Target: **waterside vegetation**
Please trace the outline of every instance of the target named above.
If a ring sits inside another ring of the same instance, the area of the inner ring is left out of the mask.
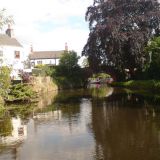
[[[121,82],[115,82],[111,83],[111,86],[116,87],[121,87],[133,89],[140,90],[144,90],[158,92],[160,93],[160,80],[140,80],[134,81],[136,80],[129,80],[131,81]]]
[[[65,51],[63,55],[60,60],[59,65],[55,67],[54,71],[52,72],[52,76],[55,82],[58,86],[59,89],[66,89],[79,88],[85,85],[85,83],[84,70],[79,66],[78,61],[80,57],[79,57],[75,51]]]

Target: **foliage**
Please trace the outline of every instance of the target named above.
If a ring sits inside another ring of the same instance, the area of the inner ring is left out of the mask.
[[[104,98],[106,96],[107,92],[108,91],[106,87],[99,87],[95,88],[97,87],[93,87],[89,89],[90,93],[92,96],[92,97],[97,98]]]
[[[3,66],[0,68],[0,96],[5,97],[7,97],[9,90],[9,88],[11,83],[10,74],[10,70],[11,72],[10,68]]]
[[[44,70],[38,68],[34,68],[33,70],[32,68],[32,75],[37,76],[45,76],[46,75]]]
[[[101,78],[106,79],[104,78],[108,78],[112,77],[108,74],[104,73],[100,73],[96,74],[93,74],[93,78]]]
[[[160,79],[160,37],[155,37],[155,39],[154,37],[152,41],[150,41],[150,42],[145,49],[146,51],[150,56],[150,63],[147,69],[148,75],[149,78],[154,79]]]
[[[139,81],[141,80],[137,81],[131,80],[132,81],[122,82],[114,82],[110,85],[117,87],[124,87],[133,89],[137,89],[144,90],[142,89],[147,90],[151,90],[157,92],[159,92],[160,90],[160,81],[152,80],[148,80],[144,81],[146,80],[141,81],[143,80]]]
[[[12,125],[11,118],[9,117],[5,117],[7,118],[3,118],[5,119],[1,121],[0,126],[0,136],[4,136],[5,137],[11,135],[13,127]]]
[[[48,66],[49,65],[45,65],[39,64],[41,65],[37,65],[35,69],[33,69],[33,74],[38,75],[47,76],[51,76],[52,75],[54,71],[54,67]]]
[[[0,29],[2,29],[4,25],[13,24],[14,23],[13,18],[11,15],[7,15],[6,10],[7,9],[1,9],[0,12],[0,18],[1,16],[0,21]]]
[[[35,105],[34,103],[30,104],[18,103],[20,104],[13,104],[5,106],[7,108],[5,109],[9,109],[7,111],[11,117],[19,117],[24,120],[25,120],[31,115],[32,115],[34,108],[35,110]]]
[[[144,66],[148,61],[149,57],[144,53],[144,48],[147,44],[151,37],[155,34],[159,34],[159,27],[160,17],[159,19],[160,11],[160,6],[157,0],[146,0],[148,1],[140,0],[114,0],[110,1],[98,0],[94,0],[93,6],[88,7],[86,14],[86,19],[89,23],[90,32],[88,40],[83,50],[82,55],[87,56],[89,61],[90,66],[94,71],[98,72],[103,64],[104,65],[111,66],[123,73],[125,69],[129,69],[129,72],[133,78],[135,68],[138,70],[142,70]]]
[[[20,83],[18,84],[12,85],[10,88],[9,96],[8,97],[6,100],[7,101],[29,101],[33,100],[33,97],[34,99],[36,95],[35,93],[32,89],[32,87],[26,84]]]
[[[22,71],[21,76],[23,83],[29,83],[30,81],[30,74],[27,72],[23,72]]]
[[[4,118],[5,114],[4,114],[6,110],[6,109],[3,104],[0,104],[0,118]]]
[[[70,88],[79,87],[83,85],[83,74],[82,70],[78,64],[78,61],[79,57],[78,57],[76,52],[72,51],[68,51],[70,52],[64,52],[63,56],[61,58],[58,66],[56,67],[54,72],[53,73],[53,77],[60,88]]]

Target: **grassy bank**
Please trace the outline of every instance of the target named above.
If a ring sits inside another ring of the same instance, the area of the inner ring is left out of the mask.
[[[32,81],[31,82],[33,91],[37,92],[38,93],[43,93],[51,91],[55,91],[58,90],[58,86],[54,83],[51,77],[47,76],[39,76],[37,77],[32,77]]]
[[[160,92],[160,81],[155,80],[151,80],[141,81],[140,80],[138,81],[130,80],[132,81],[122,82],[113,82],[111,85],[111,86],[116,87],[121,87],[133,89],[144,90],[148,90],[158,92]]]

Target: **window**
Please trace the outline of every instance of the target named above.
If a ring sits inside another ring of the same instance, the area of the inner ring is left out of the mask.
[[[16,59],[20,59],[20,51],[15,51],[15,57]]]
[[[37,64],[40,64],[38,65],[42,64],[42,61],[37,61]]]
[[[4,51],[0,50],[0,57],[3,57],[3,52]]]

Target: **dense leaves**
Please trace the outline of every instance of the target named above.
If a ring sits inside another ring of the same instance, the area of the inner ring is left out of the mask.
[[[10,68],[3,66],[4,67],[0,67],[0,96],[5,97],[7,97],[9,92],[10,84],[11,86],[10,71],[11,71]]]
[[[86,19],[89,23],[90,32],[89,37],[87,43],[84,48],[82,54],[88,57],[89,63],[91,68],[95,71],[99,71],[102,65],[106,65],[111,66],[123,73],[126,68],[133,75],[134,70],[142,70],[144,64],[148,62],[148,58],[144,51],[144,46],[146,46],[151,37],[159,33],[160,13],[160,5],[157,0],[98,0],[94,0],[93,6],[88,7],[86,14]]]
[[[146,54],[147,52],[150,56],[150,63],[147,68],[147,76],[152,79],[160,79],[160,37],[156,37],[151,41],[150,42],[145,49],[146,50]]]
[[[55,72],[53,73],[53,77],[56,81],[59,87],[62,88],[73,88],[82,86],[83,78],[82,70],[78,64],[78,61],[79,57],[78,57],[76,52],[72,51],[68,51],[70,52],[64,52],[64,53],[60,60],[59,65],[55,68]]]
[[[36,93],[33,91],[31,86],[27,84],[21,83],[13,85],[10,87],[10,93],[9,91],[8,98],[4,100],[8,101],[12,101],[10,102],[15,101],[15,102],[18,101],[26,101],[30,102],[33,101],[34,98],[36,98]]]

